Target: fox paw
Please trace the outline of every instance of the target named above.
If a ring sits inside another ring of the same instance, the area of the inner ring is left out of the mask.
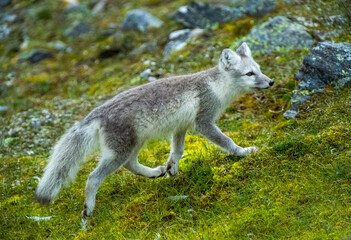
[[[179,174],[177,167],[178,167],[178,163],[177,165],[174,161],[171,161],[167,163],[167,172],[168,176],[174,176]]]
[[[249,154],[257,152],[259,149],[260,148],[254,147],[246,147],[248,148],[244,148],[244,149],[246,153],[246,155],[250,155]]]
[[[160,177],[164,176],[166,174],[167,170],[168,169],[164,166],[159,166],[161,173],[159,176]]]
[[[259,148],[255,147],[248,147],[240,149],[237,153],[237,156],[246,156],[252,153],[257,152]]]
[[[91,210],[90,212],[87,206],[87,204],[84,204],[84,207],[82,213],[82,217],[87,220],[88,219],[90,219],[91,215]]]
[[[157,169],[159,173],[157,175],[155,174],[156,175],[149,177],[152,178],[156,178],[161,177],[165,175],[167,171],[167,168],[164,166],[158,166]]]

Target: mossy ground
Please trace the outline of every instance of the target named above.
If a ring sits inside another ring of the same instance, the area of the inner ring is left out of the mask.
[[[88,175],[97,164],[99,157],[98,152],[89,156],[73,184],[62,189],[55,202],[47,207],[41,207],[33,198],[37,180],[36,176],[41,176],[52,146],[59,136],[77,120],[81,119],[92,109],[116,93],[146,82],[139,77],[139,73],[149,67],[156,76],[166,76],[203,70],[216,64],[221,49],[231,46],[234,40],[248,33],[251,27],[264,21],[271,17],[280,15],[304,17],[308,20],[318,19],[319,26],[309,29],[327,32],[336,27],[324,21],[327,11],[329,16],[342,13],[341,8],[331,1],[304,1],[304,4],[280,5],[275,11],[261,19],[243,19],[211,29],[165,61],[162,56],[162,50],[171,31],[184,28],[167,17],[170,12],[187,1],[131,1],[110,1],[110,6],[120,4],[121,8],[109,7],[105,15],[93,17],[94,27],[102,29],[112,22],[120,23],[128,10],[137,7],[146,6],[151,13],[162,19],[167,27],[152,31],[146,35],[128,32],[117,41],[128,50],[155,39],[160,47],[157,52],[130,57],[126,51],[104,61],[96,56],[107,46],[116,46],[116,38],[90,36],[80,39],[70,39],[63,34],[68,23],[58,25],[64,18],[60,12],[60,6],[55,3],[48,5],[41,3],[23,2],[21,7],[32,6],[35,10],[24,22],[31,28],[29,48],[41,47],[49,41],[62,40],[73,49],[71,53],[57,53],[54,60],[47,60],[35,65],[17,62],[19,53],[8,51],[5,45],[2,77],[0,105],[9,105],[9,110],[0,116],[1,132],[0,158],[0,239],[222,239],[344,239],[351,235],[351,90],[326,89],[325,93],[317,95],[303,105],[297,120],[282,120],[282,113],[288,108],[291,92],[295,86],[294,76],[309,50],[299,50],[255,56],[256,61],[261,65],[262,72],[276,80],[272,89],[244,96],[227,109],[218,122],[219,127],[240,146],[258,146],[261,150],[244,158],[230,156],[195,133],[189,132],[186,138],[185,154],[179,165],[180,175],[172,178],[149,179],[136,176],[123,169],[108,177],[99,189],[95,210],[84,230],[80,215],[84,199],[84,186]],[[156,140],[148,143],[140,153],[140,162],[149,166],[157,166],[167,160],[170,143],[166,140]],[[350,41],[350,36],[345,24],[338,34],[328,40]],[[34,221],[33,216],[45,217],[52,216],[49,220]],[[144,60],[154,61],[155,65],[144,66]],[[187,196],[174,201],[170,196]],[[34,21],[46,21],[46,28]],[[81,20],[82,16],[70,15]]]

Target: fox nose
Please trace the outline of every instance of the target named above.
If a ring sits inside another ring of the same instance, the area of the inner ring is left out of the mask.
[[[269,86],[273,86],[274,84],[274,80],[272,80],[269,82]]]

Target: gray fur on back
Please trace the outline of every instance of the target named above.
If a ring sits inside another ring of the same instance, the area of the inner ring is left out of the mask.
[[[133,145],[137,142],[142,141],[146,141],[149,137],[145,139],[140,139],[141,136],[159,137],[177,131],[178,128],[186,128],[193,127],[197,116],[200,118],[214,118],[215,109],[221,109],[220,104],[215,95],[209,86],[207,81],[214,81],[219,78],[220,73],[217,66],[208,70],[193,74],[162,79],[154,82],[139,86],[119,94],[91,112],[82,122],[87,124],[93,121],[99,121],[102,128],[109,138],[106,142],[110,145],[115,147],[120,146],[122,140],[124,146],[129,145]],[[192,102],[190,101],[198,102],[196,109],[192,109],[193,117],[179,120],[175,126],[174,115],[178,115],[182,107],[188,103],[185,101]],[[161,121],[165,123],[161,125],[167,125],[161,129],[161,133],[157,134],[146,132],[141,132]],[[117,132],[119,136],[113,137]]]

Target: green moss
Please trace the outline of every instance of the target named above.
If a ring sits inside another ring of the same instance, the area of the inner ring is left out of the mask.
[[[322,5],[317,1],[307,1],[303,4],[282,4],[272,13],[261,19],[243,19],[209,29],[202,35],[165,61],[161,55],[169,33],[183,27],[167,16],[187,1],[130,1],[122,1],[119,8],[107,6],[102,14],[93,17],[92,25],[103,32],[112,23],[119,25],[128,10],[143,7],[164,21],[165,27],[144,34],[128,32],[112,37],[87,35],[83,38],[66,38],[63,31],[72,25],[73,20],[86,20],[88,8],[80,12],[66,14],[58,3],[24,2],[19,1],[12,4],[13,9],[35,7],[34,15],[24,17],[24,24],[28,29],[29,49],[46,47],[55,53],[55,60],[33,65],[23,62],[18,62],[16,56],[22,52],[10,52],[7,48],[20,49],[16,41],[0,49],[4,56],[2,77],[0,105],[9,106],[9,111],[0,115],[0,193],[0,239],[42,239],[46,238],[63,239],[246,239],[343,239],[351,235],[350,184],[351,157],[350,120],[351,90],[326,89],[325,94],[316,96],[301,106],[299,119],[286,121],[281,118],[289,103],[291,92],[295,87],[294,75],[298,70],[308,50],[289,50],[283,48],[278,52],[255,57],[263,73],[275,80],[275,85],[269,90],[256,92],[238,100],[223,114],[217,123],[226,135],[242,147],[255,146],[260,147],[258,152],[242,158],[229,155],[200,136],[189,131],[186,140],[184,155],[179,165],[179,175],[171,178],[149,179],[136,176],[122,168],[105,180],[98,191],[95,211],[84,230],[80,215],[84,199],[84,185],[89,174],[97,165],[99,154],[95,153],[83,164],[75,182],[69,186],[62,189],[54,203],[46,207],[41,207],[33,199],[35,188],[47,162],[50,150],[61,134],[75,122],[82,119],[90,110],[115,93],[146,82],[140,80],[139,73],[148,68],[161,76],[196,72],[216,65],[222,49],[230,46],[234,40],[246,34],[253,27],[277,15],[303,16],[307,19],[321,19],[326,16],[340,14],[340,9],[334,1],[325,1]],[[153,168],[168,160],[170,148],[168,139],[150,141],[139,154],[139,162]],[[154,53],[144,53],[134,58],[127,53],[136,46],[155,40],[159,49]],[[98,58],[101,51],[116,47],[125,49],[111,58],[103,59]],[[52,48],[49,42],[63,41],[72,52],[61,52]],[[349,32],[341,31],[339,37],[325,37],[337,41],[350,41]],[[327,32],[337,26],[325,26],[320,21],[315,30]],[[52,11],[42,14],[46,24],[38,24],[38,14],[42,9]],[[49,220],[36,221],[28,217],[33,216],[45,217],[52,216]],[[171,200],[169,196],[188,196],[178,201]],[[14,39],[23,39],[22,35],[14,29]],[[144,60],[151,60],[155,65],[143,65]],[[51,123],[45,116],[55,115]],[[43,121],[43,125],[35,129],[38,121]],[[84,0],[82,4],[87,6],[88,2]]]
[[[293,128],[294,126],[295,124],[296,126],[296,120],[292,119],[290,120],[284,120],[278,123],[274,128],[275,130],[279,130],[287,128]]]

